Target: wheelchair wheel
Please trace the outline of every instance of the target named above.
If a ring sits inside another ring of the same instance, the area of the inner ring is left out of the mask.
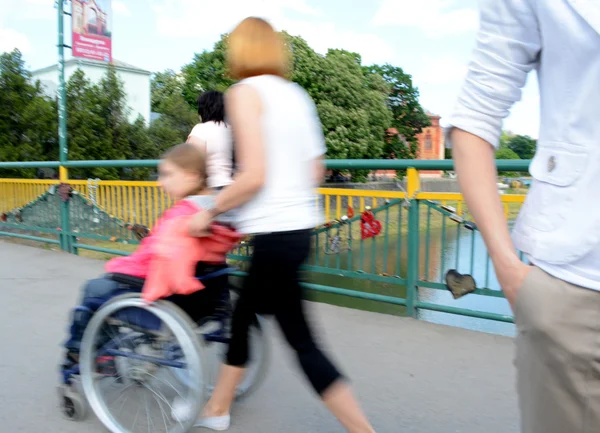
[[[65,419],[72,421],[80,421],[86,418],[87,412],[87,405],[84,396],[73,390],[67,386],[62,386],[58,388],[60,401],[61,411]]]
[[[270,348],[265,329],[266,320],[257,315],[257,319],[251,327],[249,333],[249,347],[250,357],[244,377],[237,387],[236,392],[236,399],[240,400],[255,391],[262,383],[266,375],[270,356]],[[207,396],[211,395],[216,383],[220,369],[228,348],[228,339],[222,337],[221,333],[210,328],[219,327],[219,322],[209,322],[197,330],[200,339],[205,342],[205,356],[203,360],[205,367],[205,380]],[[183,369],[173,369],[173,373],[177,376],[179,380],[187,386],[191,386],[191,380]]]
[[[107,429],[114,433],[160,432],[169,433],[184,433],[191,429],[205,401],[203,345],[194,332],[194,326],[185,313],[173,304],[164,301],[148,304],[135,294],[127,294],[113,299],[96,312],[85,331],[80,358],[81,380],[85,395],[93,411]],[[173,402],[183,400],[189,408],[185,419],[181,419],[173,409]],[[182,369],[190,380],[187,384],[175,379],[172,370]]]
[[[266,333],[265,325],[266,320],[258,315],[257,320],[251,327],[249,333],[249,348],[250,356],[244,377],[236,389],[236,396],[237,400],[247,397],[257,389],[264,381],[269,363],[270,353],[270,348]],[[222,344],[218,344],[218,357],[211,357],[207,360],[207,390],[210,395],[214,389],[218,375],[220,364],[226,355],[227,345]],[[215,360],[218,362],[212,365],[208,365],[208,362]],[[207,345],[210,351],[210,342]]]

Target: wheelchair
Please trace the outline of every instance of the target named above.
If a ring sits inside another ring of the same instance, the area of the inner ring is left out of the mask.
[[[120,274],[105,275],[119,284],[120,290],[104,301],[93,314],[84,331],[78,363],[61,369],[61,382],[59,393],[62,414],[69,420],[77,421],[85,419],[89,406],[108,430],[114,433],[160,432],[171,433],[184,433],[192,428],[203,406],[214,388],[219,366],[229,343],[231,316],[238,292],[228,284],[228,276],[234,269],[225,265],[196,274],[206,287],[196,294],[211,290],[214,301],[210,313],[194,304],[194,294],[184,296],[178,295],[149,304],[141,299],[140,293],[144,283],[143,279]],[[240,399],[249,395],[261,384],[266,373],[270,352],[265,333],[264,319],[258,315],[249,332],[250,357],[245,375],[236,391],[236,397]],[[173,409],[174,404],[186,404],[185,419],[181,419]],[[220,279],[225,283],[211,286],[211,282]]]

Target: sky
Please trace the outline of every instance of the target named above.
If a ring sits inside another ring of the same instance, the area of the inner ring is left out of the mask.
[[[251,15],[266,18],[278,29],[303,37],[317,52],[324,53],[330,48],[341,48],[360,53],[364,64],[387,63],[402,67],[411,76],[420,93],[420,102],[424,108],[445,118],[450,115],[463,82],[474,45],[479,20],[477,0],[217,0],[112,0],[113,58],[154,72],[169,69],[178,70],[193,59],[194,53],[210,50],[221,34],[231,31],[240,20]],[[23,52],[28,69],[34,70],[54,64],[57,60],[57,11],[52,0],[0,0],[0,52],[18,48]],[[504,129],[538,138],[539,118],[539,99],[535,74],[531,75],[523,92],[522,100],[516,103],[504,124]],[[65,18],[65,42],[70,45],[70,20]],[[66,50],[68,59],[71,50]]]

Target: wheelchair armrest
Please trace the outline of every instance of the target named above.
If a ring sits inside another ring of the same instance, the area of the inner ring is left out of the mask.
[[[109,273],[104,276],[109,279],[118,283],[125,284],[132,287],[137,288],[141,288],[144,286],[145,280],[144,278],[141,278],[124,274],[116,273]]]

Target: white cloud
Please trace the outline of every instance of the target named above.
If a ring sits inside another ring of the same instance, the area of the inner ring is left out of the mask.
[[[194,0],[164,0],[155,2],[154,8],[157,18],[157,26],[160,33],[166,36],[176,37],[213,36],[231,31],[241,20],[249,16],[256,16],[268,19],[276,28],[286,12],[291,11],[314,15],[319,14],[317,10],[308,5],[305,1],[283,0],[225,0],[207,3]]]
[[[4,28],[0,28],[0,52],[7,52],[17,48],[21,51],[26,54],[31,52],[31,44],[29,38],[24,34],[16,31],[12,29]]]
[[[115,13],[115,14],[123,16],[129,17],[132,15],[130,10],[126,4],[120,1],[114,0],[113,0],[112,4],[112,8]]]
[[[23,0],[20,2],[13,0],[0,0],[0,24],[13,24],[13,21],[18,20],[41,20],[48,21],[57,19],[57,10],[52,0]]]
[[[394,62],[395,50],[384,40],[375,34],[356,32],[341,29],[334,23],[320,18],[321,12],[309,5],[306,1],[284,0],[223,0],[216,4],[201,4],[195,0],[165,0],[154,3],[158,30],[162,35],[175,38],[206,37],[216,39],[219,35],[230,31],[243,19],[249,16],[258,16],[269,20],[276,29],[287,31],[291,34],[303,37],[317,52],[324,53],[330,48],[341,48],[360,53],[366,63],[385,62]],[[300,19],[296,16],[290,18],[289,11],[310,15],[310,19]],[[198,19],[203,16],[211,17],[206,20]]]
[[[432,85],[438,85],[450,83],[462,83],[468,71],[468,65],[451,56],[443,56],[441,57],[425,57],[423,60],[423,66],[419,73],[415,74],[414,78],[417,84]]]
[[[329,48],[344,49],[361,54],[363,60],[363,64],[384,63],[396,63],[396,50],[378,35],[370,33],[362,33],[349,31],[339,30],[335,25],[328,23],[314,25],[308,24],[299,23],[291,24],[288,28],[291,34],[298,35],[304,38],[314,50],[322,54],[326,53]]]
[[[504,128],[518,134],[529,135],[534,138],[538,138],[540,125],[540,101],[537,77],[535,74],[530,74],[526,86],[524,87],[521,100],[515,104],[511,111],[510,116],[504,121]]]
[[[471,31],[478,28],[479,20],[478,11],[471,8],[451,8],[457,2],[453,0],[384,0],[373,19],[372,24],[378,26],[400,26],[420,29],[430,37],[439,37]]]

